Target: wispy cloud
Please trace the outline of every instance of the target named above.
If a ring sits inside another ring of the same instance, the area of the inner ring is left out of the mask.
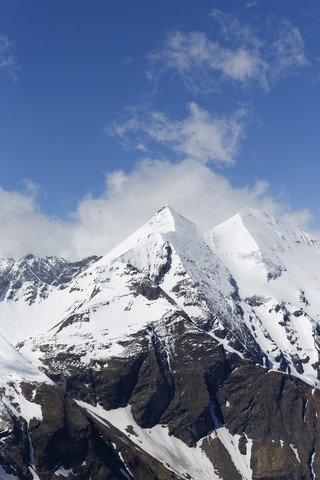
[[[0,73],[7,73],[11,77],[13,81],[17,81],[17,73],[20,68],[13,52],[13,45],[5,35],[0,34]]]
[[[193,159],[203,163],[211,161],[216,164],[225,165],[232,164],[237,153],[240,140],[245,134],[245,126],[250,112],[244,108],[240,108],[230,116],[219,116],[210,114],[207,110],[201,109],[196,103],[192,102],[188,106],[189,114],[184,120],[172,121],[164,114],[160,112],[141,112],[132,107],[128,113],[129,117],[122,122],[116,122],[106,129],[109,135],[118,137],[126,143],[133,144],[141,150],[141,144],[146,151],[145,145],[151,141],[155,142],[159,145],[167,147],[171,153],[174,152],[183,157]],[[137,136],[140,141],[137,146]]]
[[[179,80],[183,82],[187,88],[195,93],[208,93],[219,90],[223,81],[239,82],[247,85],[249,81],[257,83],[265,89],[269,89],[266,77],[267,65],[254,50],[249,50],[240,45],[234,49],[222,47],[220,43],[210,40],[204,32],[194,32],[184,33],[178,30],[168,34],[160,47],[149,55],[150,67],[147,73],[148,78],[153,81],[166,72],[170,71],[178,74]]]
[[[279,24],[278,36],[271,45],[271,49],[273,53],[275,61],[270,63],[270,79],[271,81],[286,77],[294,72],[297,68],[305,66],[309,64],[304,52],[304,42],[302,37],[300,31],[286,20],[282,20]]]
[[[262,31],[257,31],[254,27],[241,23],[235,15],[225,14],[218,10],[214,10],[211,15],[219,26],[219,39],[212,39],[204,32],[189,32],[185,33],[180,30],[176,30],[167,34],[161,45],[149,54],[149,69],[146,76],[152,81],[157,81],[165,72],[172,72],[190,90],[195,93],[209,93],[221,89],[224,82],[228,82],[246,87],[260,87],[267,92],[273,83],[291,74],[297,69],[308,64],[305,54],[303,40],[299,30],[287,20],[281,20],[266,22],[266,28]]]

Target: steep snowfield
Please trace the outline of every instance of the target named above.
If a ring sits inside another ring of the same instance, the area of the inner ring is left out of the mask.
[[[0,335],[0,428],[3,434],[10,422],[10,416],[18,417],[22,417],[28,422],[33,418],[42,419],[41,406],[26,399],[23,393],[20,385],[22,381],[30,382],[36,385],[43,382],[47,383],[51,383],[48,377],[29,362],[8,342]]]
[[[246,314],[244,319],[248,326],[254,329],[254,336],[261,347],[268,355],[271,367],[280,369],[281,359],[278,355],[282,352],[293,374],[302,378],[309,383],[319,385],[316,379],[319,359],[319,334],[320,306],[319,302],[320,284],[320,241],[302,231],[259,211],[246,208],[234,217],[208,232],[207,237],[211,247],[224,263],[237,281],[240,296],[243,301],[241,305]]]
[[[133,418],[129,406],[113,410],[106,411],[99,404],[95,407],[84,402],[78,401],[79,406],[86,409],[95,419],[105,424],[104,420],[109,422],[125,434],[139,447],[161,462],[176,473],[181,479],[206,480],[221,480],[221,478],[203,449],[203,444],[217,437],[228,451],[237,471],[241,474],[243,480],[249,480],[253,477],[250,467],[251,448],[248,448],[246,455],[241,454],[238,447],[239,435],[231,435],[227,428],[221,427],[216,430],[203,439],[199,440],[196,446],[192,448],[173,436],[168,434],[168,429],[163,425],[157,425],[154,427],[146,429],[139,427]]]
[[[0,385],[10,382],[20,382],[24,380],[31,382],[38,382],[49,381],[49,379],[33,365],[24,358],[9,342],[0,335]]]
[[[99,361],[106,363],[108,358],[115,356],[121,356],[124,351],[128,354],[128,350],[122,346],[123,340],[128,340],[136,332],[147,327],[150,323],[159,321],[167,314],[178,309],[163,294],[151,301],[146,296],[137,294],[135,287],[142,284],[146,281],[150,283],[149,288],[157,288],[143,274],[125,264],[115,262],[110,266],[95,265],[77,277],[63,293],[68,298],[64,302],[64,306],[70,305],[65,310],[64,314],[56,317],[56,325],[47,332],[25,341],[20,349],[22,353],[36,364],[41,365],[46,356],[54,357],[54,353],[65,352],[80,358],[83,365],[87,365],[99,369]],[[67,365],[60,365],[57,359],[57,368],[63,371],[68,369]],[[134,350],[134,341],[131,346]],[[46,352],[42,345],[46,346]]]
[[[200,228],[172,210],[169,206],[164,206],[152,219],[98,262],[98,264],[105,264],[116,260],[127,263],[131,263],[141,271],[149,275],[152,280],[157,280],[166,291],[174,294],[173,288],[177,286],[182,277],[187,275],[189,280],[200,289],[214,287],[214,290],[210,289],[210,297],[216,301],[219,295],[230,296],[235,290],[229,273],[217,255],[211,251],[203,237],[203,233]]]
[[[40,333],[45,332],[57,323],[57,318],[61,318],[66,311],[77,299],[77,295],[65,295],[63,291],[76,275],[95,261],[95,257],[86,259],[81,262],[71,263],[55,257],[37,258],[30,254],[18,260],[8,259],[0,260],[0,323],[1,331],[8,340],[13,344]]]
[[[319,317],[318,296],[320,285],[320,241],[306,233],[262,212],[247,208],[229,220],[211,230],[209,236],[213,249],[236,278],[242,298],[249,297],[260,291],[262,295],[266,297],[270,296],[284,302],[302,304],[307,305],[308,313]],[[302,302],[302,292],[307,292],[307,298]]]
[[[30,305],[27,300],[29,288],[34,286],[28,282],[21,287],[14,300],[0,302],[0,319],[1,331],[5,333],[7,339],[13,344],[15,344],[28,338],[46,332],[57,323],[57,319],[62,318],[73,304],[78,301],[79,296],[76,292],[72,295],[66,296],[64,292],[57,287],[47,286],[48,294],[47,298],[42,298],[38,295],[35,301]]]

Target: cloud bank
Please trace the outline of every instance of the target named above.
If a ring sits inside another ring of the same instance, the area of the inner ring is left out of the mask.
[[[141,162],[128,174],[121,171],[110,172],[106,176],[106,185],[104,194],[99,197],[87,196],[80,201],[77,209],[69,220],[65,221],[45,216],[39,209],[36,199],[31,192],[20,193],[6,191],[0,188],[0,223],[2,227],[2,234],[0,238],[0,258],[13,257],[18,258],[28,253],[33,253],[39,256],[57,255],[72,260],[80,259],[93,254],[103,255],[138,228],[166,203],[170,204],[175,210],[206,229],[214,226],[235,214],[243,207],[249,206],[265,210],[299,225],[305,227],[312,215],[307,210],[290,212],[286,206],[277,202],[268,195],[268,184],[263,181],[257,181],[253,187],[233,188],[227,179],[215,173],[207,166],[194,160],[186,159],[176,164],[168,161],[146,160]]]

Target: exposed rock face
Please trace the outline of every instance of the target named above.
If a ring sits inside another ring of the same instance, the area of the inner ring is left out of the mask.
[[[230,480],[245,478],[260,479],[310,479],[320,476],[320,456],[317,447],[320,440],[318,417],[320,410],[320,391],[309,386],[296,378],[270,371],[236,355],[226,353],[222,347],[184,317],[176,316],[163,325],[160,333],[154,326],[136,336],[140,351],[132,358],[116,358],[100,371],[85,370],[68,378],[61,377],[57,386],[41,385],[32,399],[42,406],[43,421],[32,419],[27,427],[25,420],[12,417],[12,428],[2,442],[1,458],[6,461],[2,465],[15,467],[14,474],[20,479],[32,479],[29,467],[32,458],[35,471],[42,480],[56,479],[56,472],[62,467],[80,479],[90,478],[99,480],[107,478],[160,479],[177,478],[175,474],[141,449],[136,450],[134,426],[127,425],[127,431],[121,431],[107,421],[91,415],[86,409],[77,405],[75,399],[94,405],[98,403],[106,410],[129,406],[135,423],[146,430],[159,424],[167,426],[169,433],[193,448],[198,442],[221,479]],[[227,429],[235,442],[235,448],[245,457],[250,449],[251,478],[244,476],[220,432]],[[170,333],[171,341],[169,349],[162,335],[164,329]],[[24,383],[23,390],[28,399],[33,391]]]
[[[1,454],[2,464],[7,472],[22,480],[34,478],[32,472],[36,471],[39,478],[46,480],[56,479],[59,475],[74,478],[100,480],[129,478],[128,468],[133,468],[138,478],[149,478],[153,480],[160,478],[167,480],[175,478],[172,472],[168,471],[162,464],[142,451],[139,452],[129,439],[107,422],[102,423],[96,422],[82,410],[70,396],[57,387],[53,386],[42,386],[37,390],[36,401],[42,404],[43,421],[31,420],[28,427],[23,420],[14,420],[12,429],[3,443]]]

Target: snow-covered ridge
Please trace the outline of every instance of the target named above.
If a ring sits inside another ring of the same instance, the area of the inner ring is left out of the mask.
[[[303,292],[307,292],[308,304],[314,303],[316,307],[313,315],[318,314],[318,291],[320,287],[320,276],[319,272],[320,260],[320,244],[319,240],[305,232],[284,222],[280,221],[265,213],[251,209],[244,209],[240,213],[208,232],[207,237],[211,246],[237,280],[242,297],[257,295],[267,298],[271,296],[282,302],[299,303],[303,296]],[[306,306],[307,298],[304,303]]]
[[[18,260],[10,259],[0,259],[0,279],[7,282],[14,281],[19,287],[19,283],[31,281],[31,282],[42,283],[52,285],[58,285],[69,282],[74,276],[82,271],[100,258],[98,257],[89,257],[79,262],[70,262],[62,258],[52,256],[43,258],[38,258],[31,254],[29,254]]]
[[[318,239],[301,230],[260,211],[252,209],[245,209],[232,218],[208,232],[207,237],[212,248],[227,267],[237,282],[244,312],[244,320],[249,328],[254,329],[254,335],[261,348],[268,356],[272,368],[290,370],[311,384],[318,384],[319,336],[320,307],[319,302],[320,278],[320,243]]]

